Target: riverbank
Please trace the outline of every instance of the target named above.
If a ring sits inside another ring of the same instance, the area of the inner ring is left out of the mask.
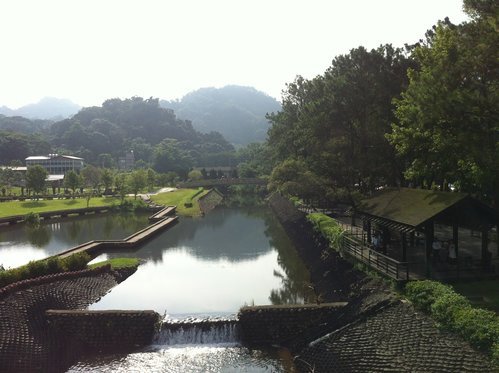
[[[317,293],[326,301],[347,301],[348,305],[342,309],[341,314],[317,328],[308,331],[288,345],[295,357],[295,364],[299,370],[305,372],[366,371],[373,372],[388,371],[435,371],[444,372],[471,371],[475,372],[494,371],[494,367],[489,357],[474,349],[460,337],[440,330],[433,319],[413,307],[409,302],[399,298],[384,281],[370,278],[361,272],[356,270],[337,253],[328,249],[328,245],[323,238],[317,236],[305,218],[305,214],[297,210],[290,201],[274,193],[269,199],[269,204],[285,229],[295,243],[300,256],[309,269]]]
[[[129,268],[119,270],[113,270],[109,267],[71,273],[53,280],[46,278],[37,279],[37,284],[8,294],[0,299],[0,314],[2,318],[0,325],[0,366],[3,372],[21,372],[48,371],[52,372],[65,371],[72,361],[80,351],[72,351],[65,345],[65,341],[55,337],[51,331],[46,320],[45,311],[49,309],[83,309],[103,296],[113,287],[135,272]]]

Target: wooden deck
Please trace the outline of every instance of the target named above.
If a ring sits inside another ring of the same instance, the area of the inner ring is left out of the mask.
[[[154,236],[177,222],[178,218],[177,216],[164,218],[158,221],[122,240],[94,240],[72,248],[56,255],[61,258],[64,258],[77,253],[86,252],[92,257],[94,257],[107,250],[120,249],[131,249],[141,245]]]
[[[175,214],[176,210],[176,206],[167,206],[149,217],[149,221],[158,221],[163,219],[168,216]]]

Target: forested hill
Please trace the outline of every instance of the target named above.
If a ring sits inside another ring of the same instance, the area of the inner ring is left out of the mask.
[[[88,162],[100,165],[106,165],[121,156],[127,151],[134,150],[135,160],[145,165],[152,165],[160,172],[184,170],[196,164],[202,160],[206,161],[217,154],[233,150],[232,146],[218,133],[203,134],[195,130],[189,121],[177,119],[174,112],[160,107],[158,99],[145,99],[138,97],[127,99],[111,99],[104,102],[101,107],[89,107],[81,110],[71,118],[53,124],[47,136],[51,145],[61,152],[66,149],[68,153],[83,157]]]
[[[191,120],[195,129],[205,133],[212,131],[220,132],[228,141],[237,146],[243,146],[253,142],[261,142],[265,141],[269,124],[265,117],[266,113],[278,112],[282,107],[278,101],[262,92],[250,87],[231,85],[219,89],[215,88],[203,88],[190,93],[185,96],[179,101],[160,101],[162,107],[173,109],[179,118]]]
[[[52,97],[46,97],[35,103],[26,105],[14,110],[4,106],[0,107],[0,114],[11,117],[12,116],[20,116],[31,119],[43,119],[60,120],[71,116],[78,112],[82,107],[66,99],[60,99]]]

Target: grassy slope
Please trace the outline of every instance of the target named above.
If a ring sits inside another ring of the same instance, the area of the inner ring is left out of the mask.
[[[89,268],[94,268],[103,266],[109,264],[111,264],[112,268],[116,269],[118,268],[131,267],[135,267],[139,265],[140,261],[140,259],[136,258],[113,258],[115,259],[111,259],[104,261],[92,264],[89,265]]]
[[[16,215],[24,215],[30,212],[40,213],[41,212],[55,211],[78,208],[87,208],[87,201],[83,197],[78,199],[45,200],[33,201],[35,200],[23,201],[18,201],[0,202],[0,217],[4,217]],[[113,204],[119,204],[121,200],[114,198],[96,197],[98,198],[92,198],[89,203],[89,207],[112,205]]]
[[[204,190],[193,198],[192,197],[200,191],[196,189],[179,189],[174,191],[155,195],[152,195],[151,198],[155,203],[163,205],[177,205],[177,214],[185,216],[200,216],[201,213],[198,202],[197,202],[200,197],[206,194],[209,190]],[[192,207],[185,207],[185,203],[192,203]]]

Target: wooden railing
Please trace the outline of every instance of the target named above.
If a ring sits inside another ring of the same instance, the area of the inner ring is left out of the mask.
[[[364,263],[373,269],[385,275],[398,281],[404,281],[409,280],[409,263],[405,262],[400,262],[374,250],[365,245],[363,241],[358,239],[358,237],[352,236],[346,230],[342,240],[342,248],[343,252]]]

